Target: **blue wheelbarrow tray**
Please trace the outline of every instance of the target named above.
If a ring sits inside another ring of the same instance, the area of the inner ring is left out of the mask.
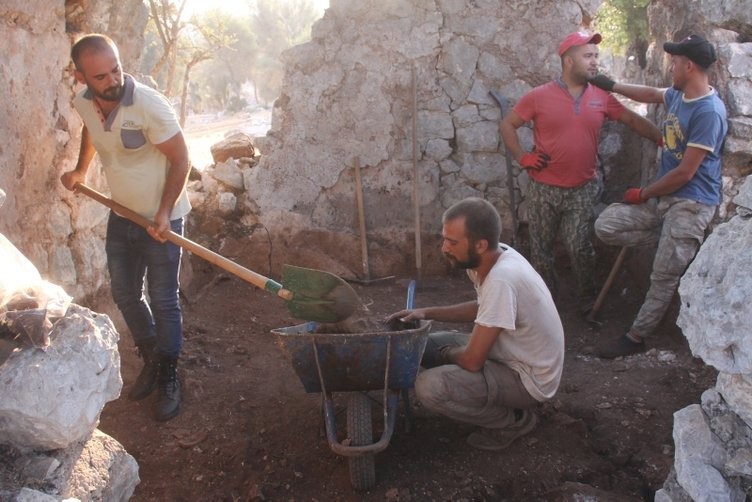
[[[426,344],[431,321],[421,321],[417,328],[395,331],[332,334],[328,333],[316,333],[317,324],[313,322],[272,330],[282,351],[291,362],[307,393],[322,393],[327,439],[331,448],[335,453],[345,456],[356,456],[376,453],[386,448],[393,432],[400,392],[413,387]],[[332,392],[361,392],[383,390],[384,427],[381,438],[376,443],[364,445],[350,445],[337,440],[334,407],[332,397]]]

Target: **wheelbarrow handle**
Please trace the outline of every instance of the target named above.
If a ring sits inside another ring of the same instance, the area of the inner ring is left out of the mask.
[[[416,285],[416,281],[412,279],[409,283],[408,287],[406,305],[406,309],[414,309],[414,304]]]
[[[244,267],[170,230],[162,234],[166,240],[183,248],[232,274],[237,276],[257,287],[272,293],[288,301],[292,300],[294,296],[293,292],[284,288],[281,284]],[[118,214],[145,228],[156,227],[155,223],[132,210],[118,203],[99,192],[79,182],[74,189],[101,203],[114,211]]]

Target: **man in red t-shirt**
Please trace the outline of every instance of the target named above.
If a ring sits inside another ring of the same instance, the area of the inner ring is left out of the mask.
[[[575,276],[576,295],[584,313],[592,306],[595,290],[593,275],[595,254],[592,244],[594,209],[602,189],[596,174],[597,151],[602,124],[607,119],[622,122],[639,134],[657,143],[661,143],[661,132],[650,121],[627,109],[609,93],[589,84],[588,80],[597,74],[600,34],[577,32],[567,36],[558,47],[562,68],[561,77],[538,87],[525,94],[500,124],[500,133],[506,148],[531,178],[526,196],[532,263],[555,295],[558,288],[554,267],[553,242],[560,230]],[[533,122],[534,146],[531,152],[523,151],[516,130],[528,122]]]

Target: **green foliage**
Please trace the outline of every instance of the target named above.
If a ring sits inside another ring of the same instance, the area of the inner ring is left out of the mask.
[[[268,105],[279,95],[284,69],[280,60],[281,53],[294,45],[303,43],[309,39],[311,26],[321,15],[312,0],[247,0],[248,13],[240,13],[222,7],[223,2],[216,2],[216,8],[195,15],[180,32],[175,58],[178,68],[177,73],[182,75],[186,65],[196,64],[190,75],[189,101],[193,111],[200,112],[235,109],[245,101],[244,88],[250,82],[256,94],[254,98]],[[150,18],[145,35],[146,45],[142,60],[141,71],[147,75],[154,69],[164,52],[155,23]],[[197,65],[195,55],[208,45],[215,48]],[[182,0],[159,0],[160,5],[165,4],[172,11]],[[156,77],[161,86],[165,84],[164,70]],[[203,0],[187,0],[193,2]]]
[[[595,25],[604,38],[602,44],[614,53],[623,55],[635,50],[639,51],[645,44],[649,37],[647,10],[650,0],[606,0],[599,9],[595,17]]]
[[[239,99],[243,83],[252,79],[252,70],[258,51],[257,38],[251,30],[247,19],[229,14],[225,11],[215,9],[201,15],[200,24],[207,26],[220,26],[228,33],[232,34],[233,40],[214,53],[213,58],[199,66],[194,73],[192,79],[193,84],[191,98],[192,102],[201,103],[200,107],[195,107],[196,111],[223,110],[228,107],[228,101],[233,98]]]
[[[250,21],[251,27],[258,40],[259,52],[254,65],[255,76],[253,80],[256,85],[258,96],[263,102],[268,103],[272,101],[278,96],[283,76],[283,67],[279,57],[284,50],[309,39],[311,26],[319,16],[311,0],[255,0]]]
[[[138,71],[144,74],[149,74],[159,58],[160,47],[156,32],[153,26],[153,23],[150,18],[144,33],[145,37],[144,47],[142,52]]]

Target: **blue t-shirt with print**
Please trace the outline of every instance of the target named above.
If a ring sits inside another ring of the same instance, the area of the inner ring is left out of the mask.
[[[686,99],[681,91],[669,87],[663,96],[667,107],[667,115],[663,125],[663,135],[665,144],[662,154],[658,179],[679,165],[688,146],[699,148],[707,152],[697,171],[691,180],[671,195],[692,200],[711,205],[718,205],[721,200],[721,152],[727,131],[726,108],[714,89],[707,95],[691,100]]]

